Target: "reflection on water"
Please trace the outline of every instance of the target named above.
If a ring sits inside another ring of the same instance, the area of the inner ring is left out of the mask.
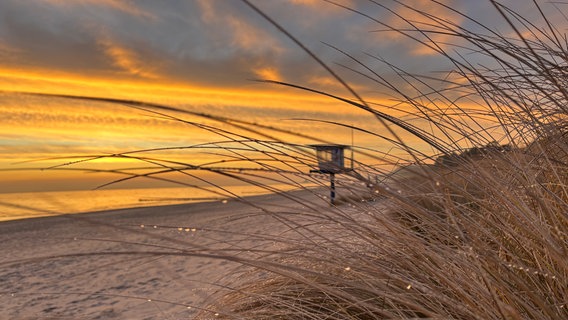
[[[116,209],[134,207],[150,206],[174,204],[209,201],[225,201],[233,196],[228,192],[224,192],[218,189],[211,189],[211,191],[189,188],[159,188],[155,189],[130,189],[108,190],[76,191],[33,193],[16,193],[0,194],[0,221],[34,217]],[[270,191],[252,186],[232,186],[229,190],[237,196],[247,196],[271,193]],[[280,190],[285,191],[293,189],[290,185],[275,185]]]

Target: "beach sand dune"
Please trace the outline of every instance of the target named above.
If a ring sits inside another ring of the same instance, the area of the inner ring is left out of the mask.
[[[278,195],[266,195],[247,198],[253,205],[237,201],[200,203],[194,204],[140,208],[0,222],[0,300],[0,319],[177,319],[190,317],[202,306],[206,305],[208,297],[223,283],[231,283],[228,278],[240,264],[226,259],[212,258],[207,255],[246,255],[254,258],[254,248],[273,244],[265,235],[276,236],[290,228],[279,222],[279,217],[303,211],[306,204],[327,207],[326,201],[316,192],[303,190],[294,193],[294,201]]]

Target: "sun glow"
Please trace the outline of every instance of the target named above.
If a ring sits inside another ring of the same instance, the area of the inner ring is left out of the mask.
[[[392,144],[379,136],[389,132],[373,115],[357,107],[330,97],[290,87],[248,80],[258,78],[292,82],[358,102],[343,86],[300,50],[272,33],[266,26],[245,14],[231,4],[218,4],[211,1],[199,1],[187,6],[188,12],[177,13],[152,5],[125,5],[120,1],[108,0],[102,1],[86,0],[76,1],[42,0],[43,5],[20,2],[5,6],[29,19],[31,39],[25,38],[18,24],[9,25],[11,37],[0,40],[0,166],[4,189],[10,189],[9,181],[40,181],[35,176],[44,175],[56,180],[68,175],[83,180],[93,179],[93,174],[80,176],[80,165],[89,165],[95,169],[148,165],[142,159],[107,157],[92,161],[74,163],[76,156],[90,157],[146,150],[152,151],[132,154],[199,166],[217,160],[220,152],[231,153],[222,143],[241,139],[279,140],[300,144],[325,142],[351,144],[352,131],[347,126],[355,126],[355,144],[380,151]],[[350,84],[372,107],[391,116],[415,121],[419,126],[424,123],[415,108],[395,101],[373,86],[364,84],[356,76]],[[292,1],[292,8],[302,8],[302,16],[313,18],[299,23],[317,28],[325,19],[347,14],[335,6],[322,7],[313,1]],[[42,169],[68,162],[72,162],[62,170],[35,173],[11,170],[31,167]],[[127,101],[145,102],[178,109],[182,112],[166,112],[162,109],[134,106]],[[61,95],[128,100],[117,103],[47,96]],[[421,142],[406,131],[395,128],[396,133],[408,143]],[[31,9],[46,9],[46,20],[36,18]],[[326,61],[344,64],[345,57],[329,56]],[[349,33],[337,35],[351,41]],[[340,1],[345,4],[356,5],[351,1]],[[178,34],[170,30],[183,30]]]
[[[310,136],[333,143],[350,144],[352,130],[318,120],[335,121],[377,132],[377,122],[373,116],[356,108],[319,95],[266,84],[251,84],[237,89],[201,86],[168,80],[121,78],[114,79],[104,74],[89,76],[49,70],[23,70],[3,67],[0,84],[5,90],[0,96],[0,111],[4,117],[0,132],[0,156],[0,168],[15,169],[32,167],[41,169],[68,163],[62,170],[52,170],[47,174],[43,172],[2,172],[4,180],[22,184],[25,180],[44,181],[46,185],[60,186],[65,177],[75,181],[104,181],[100,177],[110,175],[101,174],[95,179],[79,170],[87,165],[91,173],[104,169],[141,167],[149,165],[140,159],[111,157],[109,155],[140,150],[155,150],[145,153],[131,155],[178,161],[192,166],[217,161],[219,156],[218,142],[247,137],[266,139],[283,139],[289,142],[307,144],[315,142],[292,133]],[[156,113],[151,109],[145,111],[134,108],[127,103],[117,104],[21,94],[13,92],[28,92],[112,98],[150,102],[182,109],[190,113]],[[380,149],[386,141],[365,133],[357,133],[357,145]],[[407,116],[411,108],[402,107],[385,111],[394,116]],[[75,156],[98,156],[108,156],[77,165]],[[252,131],[248,131],[239,123],[222,121],[219,117],[248,122]],[[410,143],[420,141],[397,129],[398,134]],[[258,135],[257,125],[265,125],[264,135]],[[378,99],[380,105],[393,105],[392,101]],[[37,162],[21,164],[22,161],[45,159]],[[37,175],[50,176],[44,179],[36,179]],[[271,126],[285,131],[270,130]],[[275,71],[269,68],[265,72]]]

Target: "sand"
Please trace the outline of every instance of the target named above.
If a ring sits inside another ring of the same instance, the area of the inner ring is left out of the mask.
[[[239,263],[208,257],[208,254],[254,255],[249,248],[271,245],[261,235],[277,235],[286,229],[278,218],[293,213],[302,212],[304,205],[315,203],[323,208],[329,205],[311,191],[297,191],[293,197],[304,200],[296,202],[275,194],[246,198],[258,207],[235,201],[139,208],[11,221],[0,223],[0,300],[0,319],[190,319],[199,308],[205,306],[212,293],[219,289],[221,284],[229,283]]]

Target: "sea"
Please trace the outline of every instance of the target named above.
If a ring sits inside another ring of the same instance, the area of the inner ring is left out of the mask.
[[[10,193],[0,194],[0,221],[4,221],[37,217],[79,213],[127,208],[178,204],[214,201],[226,202],[235,196],[252,196],[272,193],[272,191],[253,186],[232,186],[228,188],[232,194],[212,188],[206,190],[191,188],[168,188],[126,189],[44,192],[22,193]],[[291,191],[295,187],[290,185],[274,185],[270,187],[283,191]]]

